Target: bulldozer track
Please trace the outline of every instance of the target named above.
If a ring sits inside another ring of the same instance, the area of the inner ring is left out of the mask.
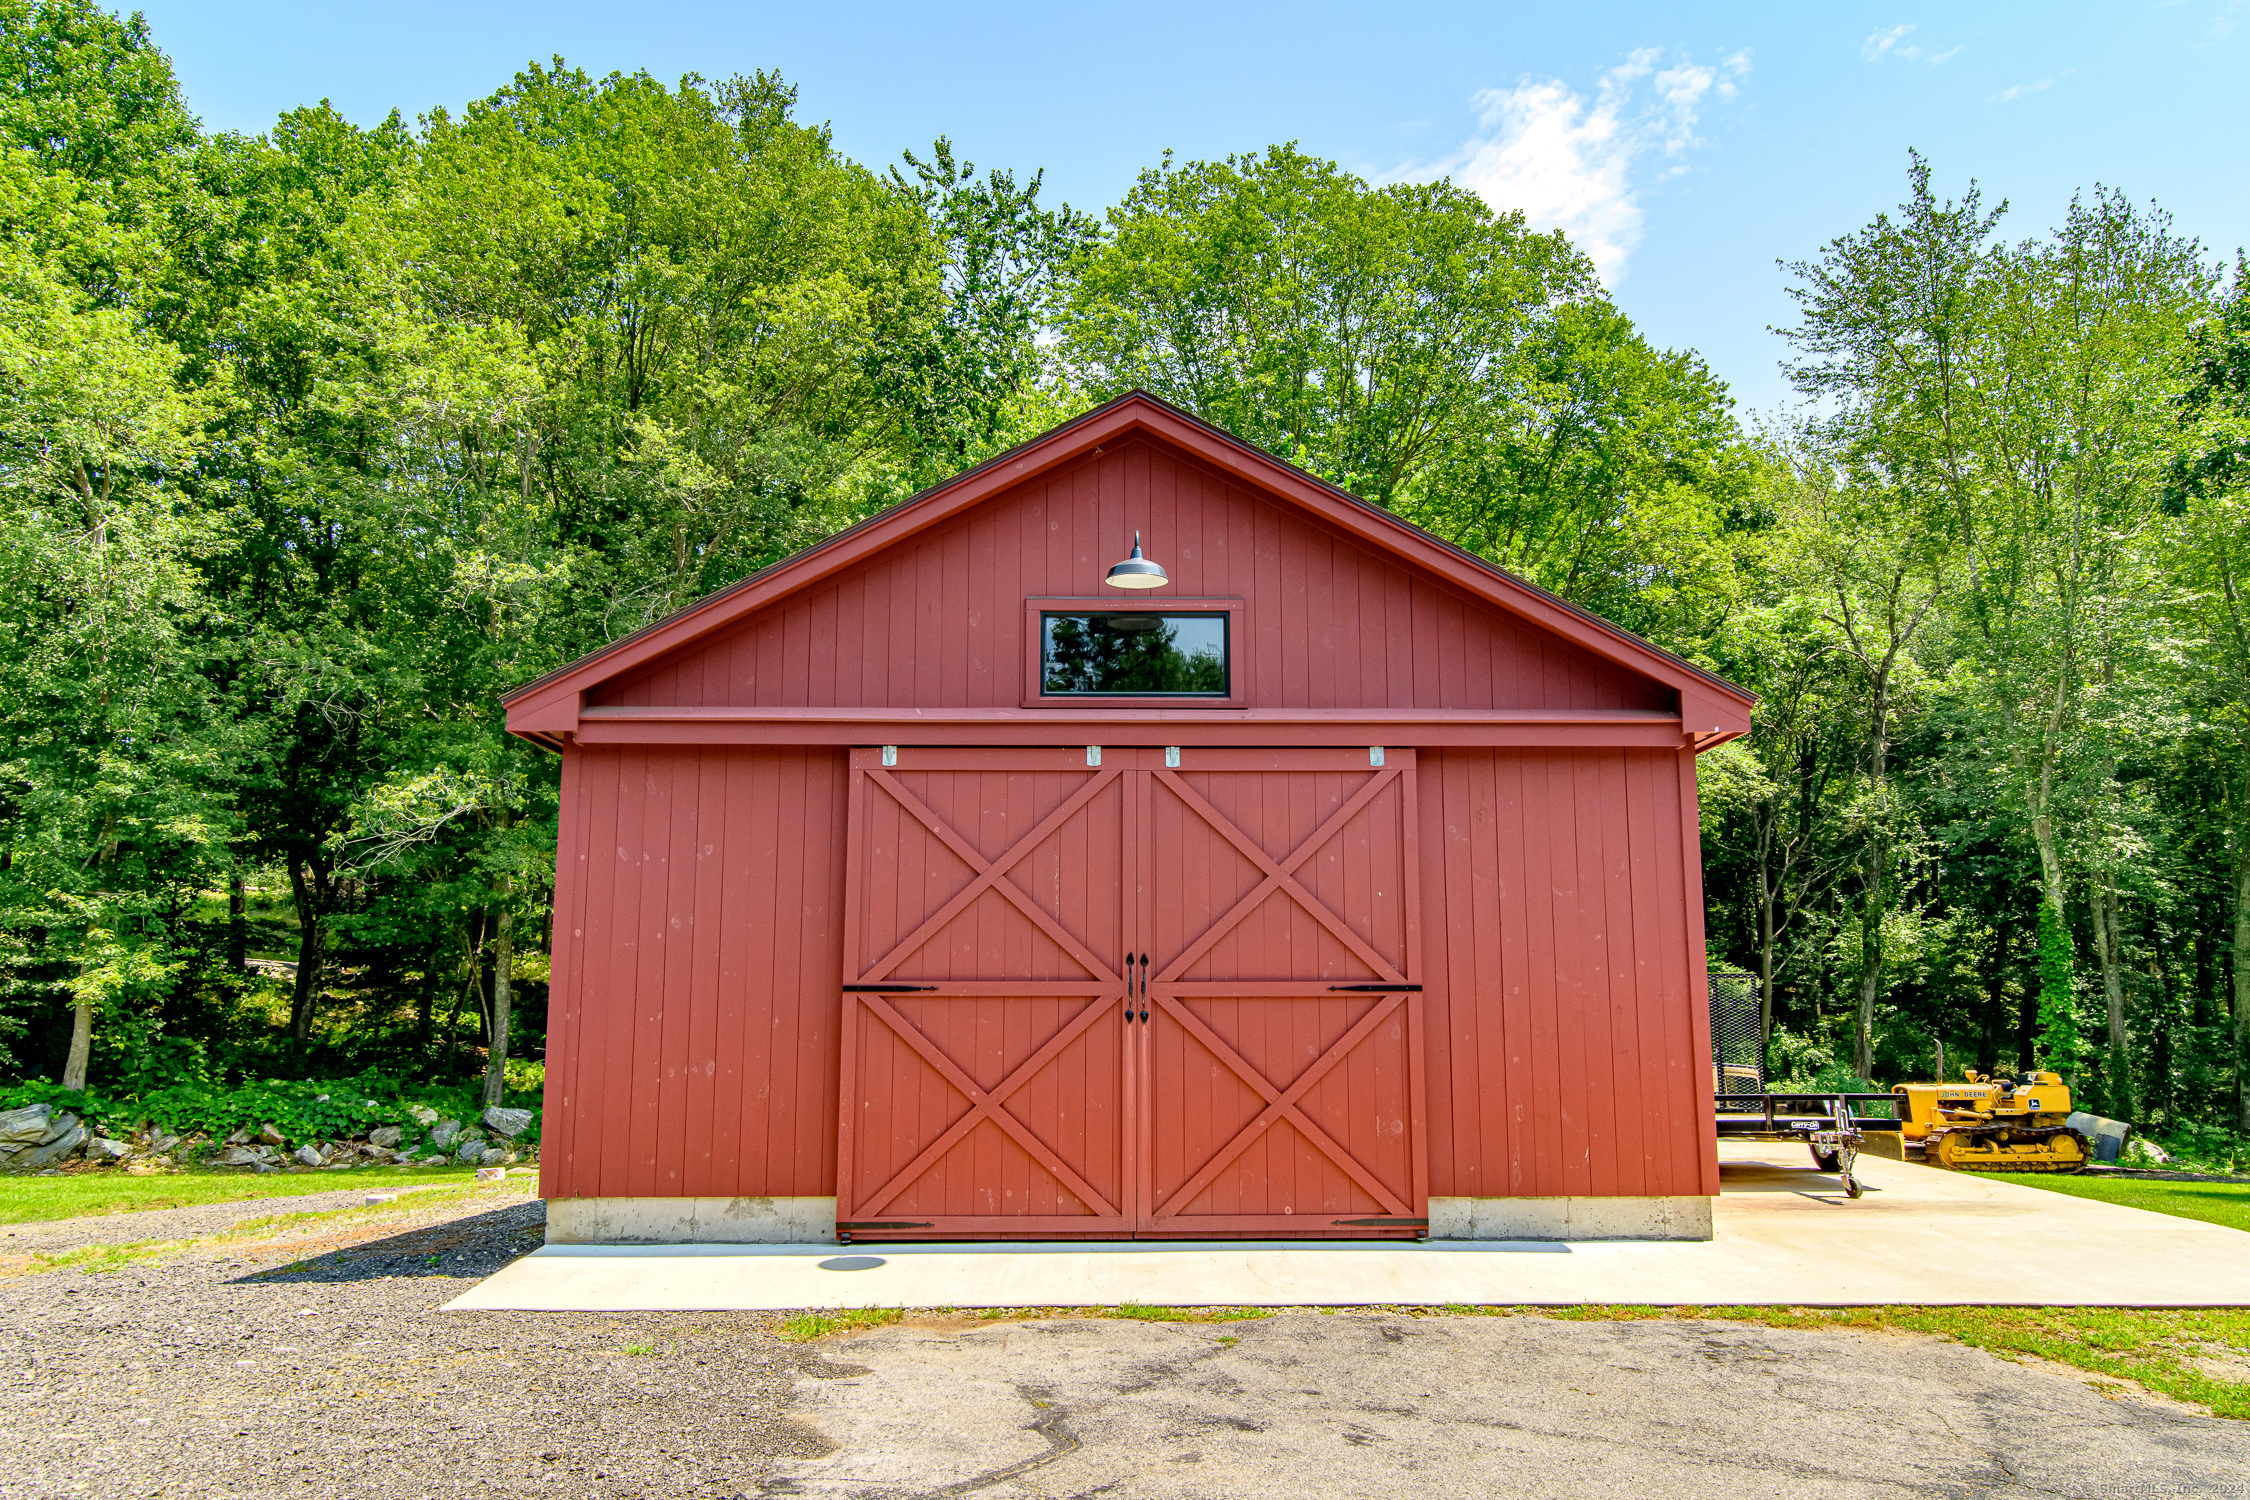
[[[2029,1127],[2005,1124],[1957,1126],[1932,1135],[1924,1144],[1925,1161],[1949,1170],[1978,1171],[2081,1173],[2091,1159],[2091,1150],[2081,1133],[2067,1126]],[[2010,1147],[2039,1147],[2064,1136],[2075,1142],[2078,1154],[2075,1160],[2018,1155]]]

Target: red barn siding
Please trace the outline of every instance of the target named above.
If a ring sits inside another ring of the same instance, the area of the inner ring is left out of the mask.
[[[1684,805],[1679,753],[1601,749],[1535,751],[1479,750],[1422,751],[1421,812],[1432,1195],[1448,1196],[1702,1195],[1718,1191],[1707,1122],[1707,1041],[1699,1047],[1690,1022],[1700,996],[1701,954],[1690,947],[1683,859],[1692,859],[1693,802]]]
[[[1017,707],[1024,693],[1024,598],[1085,594],[1138,528],[1174,580],[1167,596],[1245,598],[1249,708],[1676,709],[1676,695],[1356,544],[1186,458],[1137,440],[1063,468],[652,665],[601,686],[592,703],[636,707]]]
[[[564,1000],[554,1031],[545,1171],[552,1196],[832,1195],[845,839],[846,751],[575,749],[568,758],[555,987]],[[1423,751],[1419,776],[1431,1193],[1443,1196],[1699,1195],[1717,1191],[1700,1090],[1708,1044],[1692,1028],[1701,958],[1690,950],[1682,841],[1692,829],[1676,752],[1585,749]]]
[[[834,1193],[834,1125],[840,1005],[846,750],[572,748],[565,760],[566,803],[557,878],[556,1016],[541,1168],[548,1196],[823,1196]]]

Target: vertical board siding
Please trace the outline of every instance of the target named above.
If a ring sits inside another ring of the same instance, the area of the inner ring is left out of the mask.
[[[1433,1196],[1710,1195],[1718,1191],[1707,1091],[1708,1025],[1704,1004],[1692,762],[1681,752],[1603,749],[1509,750],[1422,751],[1420,819]]]
[[[558,861],[556,1005],[541,1190],[550,1197],[820,1195],[832,1192],[842,918],[844,750],[651,750],[574,747],[566,757],[566,806]]]
[[[1177,597],[1243,597],[1249,706],[1265,708],[1675,708],[1671,693],[1359,545],[1169,449],[1137,439],[1030,481],[691,647],[601,687],[593,702],[629,706],[850,707],[1018,707],[1024,688],[1024,598],[1093,596],[1137,528],[1168,571]]]

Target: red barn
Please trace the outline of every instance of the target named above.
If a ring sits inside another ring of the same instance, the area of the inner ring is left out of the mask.
[[[1207,1237],[1707,1237],[1715,1192],[1694,756],[1749,727],[1743,691],[1162,403],[1137,393],[1109,404],[510,695],[508,728],[563,755],[542,1180],[557,1241]]]

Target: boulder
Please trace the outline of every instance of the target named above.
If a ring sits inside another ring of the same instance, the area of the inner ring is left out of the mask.
[[[159,1130],[150,1137],[147,1144],[148,1150],[157,1153],[168,1152],[180,1143],[180,1137]]]
[[[532,1118],[531,1111],[523,1109],[492,1106],[483,1111],[482,1122],[499,1135],[512,1139],[528,1128]]]
[[[285,1144],[285,1137],[272,1123],[264,1123],[252,1138],[258,1143],[268,1146],[278,1147]]]
[[[272,1162],[264,1160],[254,1160],[251,1164],[253,1171],[257,1173],[272,1173],[277,1172],[281,1169]]]
[[[489,1168],[502,1166],[508,1161],[512,1154],[497,1148],[489,1148],[481,1152],[477,1162],[481,1168]]]
[[[485,1148],[485,1144],[481,1136],[470,1135],[462,1138],[455,1153],[456,1159],[463,1163],[474,1164],[481,1161]]]
[[[130,1155],[132,1149],[128,1143],[101,1136],[97,1136],[87,1143],[88,1159],[98,1161],[116,1161]]]
[[[377,1127],[370,1131],[367,1138],[370,1145],[387,1150],[395,1149],[401,1139],[402,1133],[401,1127],[386,1125]]]
[[[449,1149],[453,1147],[460,1135],[462,1128],[460,1122],[448,1119],[439,1121],[430,1129],[428,1137],[429,1144],[440,1149]]]
[[[0,1144],[35,1145],[48,1139],[52,1109],[50,1104],[40,1103],[0,1113]]]
[[[212,1164],[223,1166],[242,1166],[254,1164],[259,1159],[256,1153],[244,1146],[236,1145],[225,1149],[211,1159]]]
[[[223,1144],[230,1147],[236,1147],[248,1144],[251,1139],[251,1130],[246,1126],[238,1129],[225,1138]]]
[[[90,1136],[88,1130],[74,1118],[66,1114],[59,1119],[69,1122],[54,1138],[20,1153],[12,1162],[13,1170],[34,1171],[47,1167],[82,1147]]]
[[[411,1104],[405,1107],[410,1118],[426,1129],[440,1122],[437,1112],[422,1104]]]
[[[296,1149],[292,1156],[293,1160],[304,1166],[315,1167],[323,1165],[325,1160],[319,1148],[310,1142]]]

